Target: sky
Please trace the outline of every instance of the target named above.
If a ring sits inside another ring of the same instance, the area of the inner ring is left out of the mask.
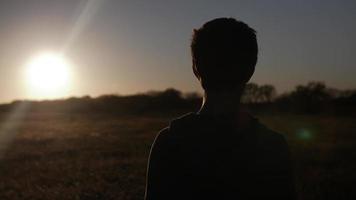
[[[177,1],[163,0],[142,1],[128,0],[61,0],[56,1],[42,0],[0,0],[0,102],[10,102],[16,99],[44,99],[46,95],[36,95],[29,86],[26,70],[31,59],[44,52],[53,52],[61,54],[70,65],[71,81],[66,87],[66,92],[57,97],[81,96],[85,95],[96,96],[104,94],[131,94],[153,90],[161,90],[171,87],[184,91],[202,91],[191,70],[190,43],[192,31],[211,19],[221,17],[232,17],[245,22],[257,31],[259,47],[259,55],[256,71],[251,81],[260,84],[273,84],[279,93],[291,90],[298,84],[305,84],[310,81],[323,81],[329,86],[342,89],[356,88],[356,55],[356,22],[356,1],[302,0],[297,1],[255,0],[214,0],[181,0]]]

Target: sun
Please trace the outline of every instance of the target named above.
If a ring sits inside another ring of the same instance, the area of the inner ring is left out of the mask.
[[[57,98],[65,96],[68,92],[70,84],[70,79],[71,75],[70,70],[70,66],[67,60],[60,54],[46,52],[33,57],[26,66],[26,74],[25,72],[26,80],[26,84],[31,97],[40,98]]]

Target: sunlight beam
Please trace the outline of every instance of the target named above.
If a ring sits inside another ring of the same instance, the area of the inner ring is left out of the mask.
[[[78,14],[72,29],[67,39],[62,48],[62,54],[65,54],[70,47],[79,36],[88,24],[98,9],[100,5],[104,0],[88,0],[86,1],[82,1],[77,12]]]
[[[4,154],[8,147],[14,139],[16,137],[18,128],[22,125],[23,121],[23,119],[29,108],[29,102],[21,102],[17,103],[13,103],[15,104],[15,108],[11,111],[6,119],[0,123],[0,159],[2,159],[4,155]]]

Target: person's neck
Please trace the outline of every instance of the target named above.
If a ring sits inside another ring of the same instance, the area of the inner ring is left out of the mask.
[[[237,92],[235,94],[234,92],[222,91],[214,92],[216,91],[212,92],[205,92],[203,102],[200,110],[199,111],[200,114],[206,114],[216,116],[221,116],[225,115],[230,116],[235,116],[239,113],[241,108],[240,104],[240,100],[241,94]]]
[[[237,128],[238,130],[247,128],[251,122],[252,116],[248,112],[246,108],[240,103],[240,97],[241,97],[240,93],[234,93],[224,92],[214,93],[208,92],[210,93],[205,93],[202,105],[198,113],[200,115],[205,115],[210,116],[216,118],[220,120],[225,120],[229,121],[236,122]]]

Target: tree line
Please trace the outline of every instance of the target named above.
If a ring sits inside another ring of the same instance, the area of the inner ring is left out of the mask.
[[[15,101],[9,104],[0,105],[0,112],[7,112],[12,110],[20,104],[28,104],[31,112],[50,112],[73,113],[93,113],[116,114],[150,114],[154,113],[158,114],[167,113],[182,113],[199,109],[201,102],[201,94],[195,92],[191,93],[184,93],[173,88],[169,88],[163,91],[151,91],[139,94],[122,96],[120,95],[104,95],[93,98],[89,96],[80,97],[76,97],[60,100],[38,101]],[[274,86],[269,84],[263,85],[259,85],[255,83],[248,83],[240,100],[252,110],[258,112],[287,112],[313,114],[318,113],[347,114],[354,114],[356,110],[356,90],[341,90],[328,87],[322,82],[310,82],[305,85],[299,85],[289,92],[278,94]]]
[[[259,105],[257,104],[264,105],[266,109],[286,112],[307,113],[311,114],[324,112],[333,113],[348,113],[352,114],[356,106],[356,90],[342,90],[326,86],[325,83],[313,81],[303,85],[298,85],[291,91],[278,95],[274,86],[272,85],[262,85],[260,86],[254,83],[247,84],[242,100],[245,104]]]

